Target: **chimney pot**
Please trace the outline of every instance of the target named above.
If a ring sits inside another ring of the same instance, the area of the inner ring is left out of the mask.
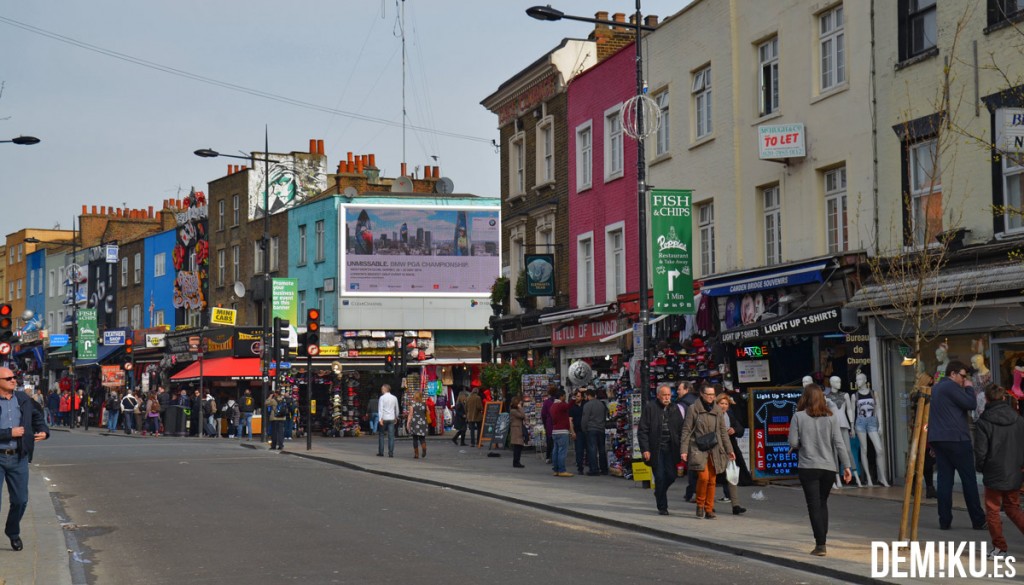
[[[648,15],[644,17],[644,25],[651,27],[657,27],[659,18],[657,15]]]
[[[316,146],[316,139],[309,139],[309,154],[315,154],[317,153]]]
[[[436,166],[433,166],[433,178],[438,179],[440,178],[440,175],[439,166],[434,165]]]
[[[356,173],[360,173],[359,174],[363,173],[363,158],[364,157],[360,156],[356,158]]]
[[[347,154],[347,161],[350,165],[352,164],[354,159],[354,154],[350,150]]]
[[[232,169],[233,165],[229,164],[227,166],[227,175],[231,175],[232,173]]]
[[[154,218],[154,207],[152,206],[148,206],[148,216],[150,219]]]
[[[402,161],[400,169],[401,173],[401,176],[407,176],[407,163],[403,162]]]
[[[375,160],[375,154],[369,154],[369,167],[372,168],[376,169],[377,168]]]
[[[615,13],[613,16],[613,21],[619,23],[624,23],[625,21],[625,14],[623,13]]]
[[[92,214],[95,215],[97,214],[97,207],[98,206],[94,205],[92,207]]]
[[[317,154],[320,155],[324,155],[325,153],[324,144],[324,140],[322,139],[317,139],[316,144]]]
[[[87,205],[83,204],[82,207],[82,213],[83,215],[87,213]]]

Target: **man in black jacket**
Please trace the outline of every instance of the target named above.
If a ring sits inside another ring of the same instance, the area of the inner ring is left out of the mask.
[[[16,391],[17,383],[16,377],[10,369],[0,366],[0,477],[7,483],[10,502],[5,531],[15,552],[23,549],[23,543],[20,537],[20,522],[27,508],[28,496],[29,464],[33,455],[35,442],[47,439],[49,435],[42,410],[33,399],[23,392]]]
[[[974,445],[976,469],[983,474],[986,518],[993,546],[990,556],[1006,556],[1007,544],[1001,528],[1000,508],[1019,530],[1024,534],[1024,511],[1020,509],[1019,492],[1024,478],[1021,469],[1024,464],[1024,421],[1006,400],[1006,390],[990,383],[985,389],[986,407],[976,424]]]
[[[683,419],[678,408],[672,402],[672,387],[667,384],[661,384],[657,389],[657,400],[648,402],[643,409],[637,433],[637,437],[644,462],[652,467],[655,484],[655,495],[658,514],[668,515],[667,491],[676,478],[676,467],[680,460],[680,443],[683,424]]]

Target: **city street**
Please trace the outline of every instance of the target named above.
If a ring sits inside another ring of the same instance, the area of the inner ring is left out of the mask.
[[[73,583],[226,583],[484,583],[543,582],[558,574],[558,583],[678,583],[682,579],[712,583],[825,583],[833,580],[755,561],[444,488],[407,482],[264,450],[239,448],[237,441],[105,436],[92,432],[57,432],[40,450],[33,472],[46,477],[70,527]],[[49,506],[44,494],[33,493],[31,507]],[[11,552],[0,551],[0,565]]]

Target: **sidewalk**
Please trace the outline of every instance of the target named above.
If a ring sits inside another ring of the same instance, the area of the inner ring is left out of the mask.
[[[61,519],[50,491],[49,483],[37,466],[33,465],[30,471],[29,492],[29,505],[21,524],[21,537],[24,543],[24,550],[16,552],[11,549],[8,539],[0,534],[0,585],[70,585],[72,581],[69,565],[68,551]],[[5,486],[0,483],[0,489],[4,489],[3,504],[0,508],[0,521],[6,518],[9,503]]]
[[[882,580],[871,578],[871,540],[896,540],[902,504],[902,487],[845,488],[831,492],[828,557],[810,556],[814,544],[802,491],[795,479],[790,484],[740,488],[741,502],[749,511],[741,517],[732,515],[730,502],[716,502],[717,520],[697,520],[694,505],[681,501],[687,480],[680,478],[669,491],[671,516],[657,516],[652,491],[643,489],[639,483],[611,476],[556,478],[540,456],[531,452],[523,453],[524,470],[511,468],[511,451],[496,451],[501,457],[488,457],[486,448],[457,447],[446,437],[429,437],[427,459],[413,459],[410,439],[396,441],[395,458],[377,457],[377,436],[333,439],[313,436],[313,449],[307,452],[305,438],[286,441],[284,454],[314,459],[388,477],[446,487],[684,543],[733,553],[846,581],[859,583],[908,582],[904,579]],[[921,510],[919,540],[988,542],[988,531],[974,531],[962,506],[954,512],[953,530],[940,532],[932,499]],[[1024,558],[1024,538],[1004,517],[1004,529],[1012,554],[1015,550]],[[752,500],[752,493],[761,492],[765,500]],[[259,442],[245,445],[261,449]],[[958,493],[953,502],[963,502]],[[973,582],[969,577],[956,582]]]

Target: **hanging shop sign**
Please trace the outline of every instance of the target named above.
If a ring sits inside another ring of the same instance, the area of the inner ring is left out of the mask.
[[[554,254],[526,254],[524,258],[527,281],[527,297],[555,296],[555,277]]]
[[[98,348],[97,315],[97,310],[94,308],[83,308],[77,310],[77,356],[79,360],[96,360]]]
[[[552,345],[556,347],[597,343],[603,338],[618,332],[618,325],[616,317],[599,321],[575,322],[556,327],[552,332]]]
[[[654,312],[660,314],[696,314],[696,309],[693,299],[692,250],[692,221],[691,214],[692,190],[668,190],[654,189],[651,198],[651,239],[650,246],[653,271]]]
[[[788,440],[790,423],[796,412],[797,403],[802,394],[802,389],[797,387],[779,387],[777,388],[750,388],[748,398],[749,416],[752,426],[750,453],[751,460],[749,468],[754,479],[778,479],[795,477],[797,472],[798,454],[791,451]]]
[[[235,325],[237,316],[237,311],[233,309],[215,307],[211,309],[210,320],[211,324],[224,325]]]
[[[121,346],[125,345],[125,340],[127,335],[127,331],[123,329],[115,330],[108,330],[103,331],[103,345],[108,346]]]
[[[785,335],[805,335],[839,331],[840,318],[839,307],[790,314],[778,319],[761,323],[751,327],[722,332],[721,337],[723,343],[734,343],[774,336]]]
[[[803,123],[775,125],[764,125],[758,127],[759,150],[759,158],[763,160],[806,156],[805,141],[805,132]]]

